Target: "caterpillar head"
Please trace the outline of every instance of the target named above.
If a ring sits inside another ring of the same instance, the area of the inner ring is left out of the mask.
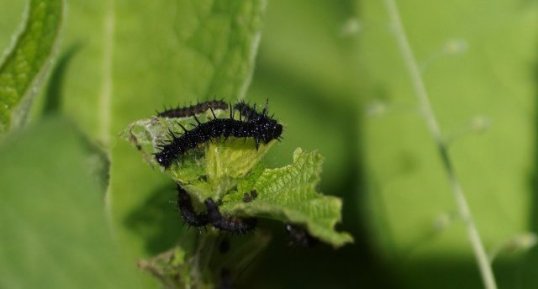
[[[155,159],[159,165],[163,166],[165,168],[169,168],[171,165],[174,159],[174,155],[170,152],[167,150],[164,149],[159,152],[154,154],[155,158]]]
[[[256,121],[258,130],[259,138],[263,143],[267,143],[274,139],[280,139],[283,129],[282,125],[275,120],[268,117],[261,117]]]

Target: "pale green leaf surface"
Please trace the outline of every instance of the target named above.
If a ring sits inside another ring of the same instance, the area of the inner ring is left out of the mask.
[[[78,73],[68,73],[65,80],[65,111],[80,121],[84,129],[102,141],[112,138],[131,121],[148,116],[164,106],[173,106],[211,98],[235,99],[242,97],[249,82],[261,29],[261,22],[266,3],[262,0],[252,1],[197,1],[189,0],[152,2],[140,1],[76,1],[71,1],[66,26],[64,48],[80,45],[80,50],[69,69]]]
[[[293,164],[280,168],[264,170],[255,181],[254,186],[249,188],[245,191],[240,190],[224,197],[222,208],[222,212],[238,213],[250,216],[260,216],[281,221],[304,225],[312,235],[336,247],[352,242],[353,238],[349,234],[335,231],[334,226],[339,222],[342,203],[340,199],[332,196],[325,196],[316,191],[316,187],[319,183],[323,157],[317,152],[304,152],[300,149],[296,149],[293,156]],[[255,189],[257,196],[253,201],[247,203],[243,202],[243,195]]]
[[[100,165],[95,162],[99,158],[94,149],[69,122],[59,119],[45,119],[39,124],[11,136],[0,146],[0,167],[8,169],[0,170],[0,182],[2,186],[0,193],[0,226],[1,230],[0,249],[0,288],[48,288],[52,289],[73,288],[141,288],[138,282],[140,275],[133,264],[126,258],[122,258],[118,245],[111,235],[103,204],[104,190],[93,170]]]
[[[34,91],[33,86],[46,66],[53,51],[63,14],[63,0],[31,0],[29,4],[24,27],[3,60],[0,66],[0,133],[14,126],[20,126],[25,120],[31,105]]]

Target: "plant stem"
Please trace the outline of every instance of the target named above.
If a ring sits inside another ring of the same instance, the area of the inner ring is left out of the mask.
[[[396,41],[412,80],[414,90],[419,103],[421,112],[425,119],[428,128],[438,148],[442,163],[446,171],[449,182],[455,199],[459,214],[465,224],[469,240],[471,244],[480,272],[485,288],[490,289],[497,289],[494,275],[485,250],[472,216],[471,212],[460,183],[457,177],[445,142],[442,135],[441,130],[431,105],[424,82],[406,35],[401,21],[395,0],[385,0],[385,5],[394,29]]]

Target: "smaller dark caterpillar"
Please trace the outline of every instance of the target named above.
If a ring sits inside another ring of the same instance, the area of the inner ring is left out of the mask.
[[[196,213],[193,207],[191,198],[187,191],[186,191],[177,183],[178,197],[177,204],[182,218],[187,225],[195,227],[203,227],[209,224],[220,230],[241,234],[243,234],[255,228],[257,220],[253,218],[248,218],[244,219],[233,217],[224,217],[220,212],[216,203],[210,198],[204,202],[207,212],[205,213]]]
[[[288,223],[285,224],[285,229],[290,239],[290,245],[293,245],[305,247],[311,247],[319,243],[319,240],[308,233],[306,229],[302,227]]]
[[[204,202],[207,209],[208,218],[210,223],[216,228],[220,230],[240,234],[244,234],[254,229],[256,225],[257,221],[255,218],[243,218],[229,217],[223,216],[220,212],[217,204],[210,198],[209,198]]]
[[[204,227],[209,223],[209,219],[207,213],[199,213],[201,214],[196,213],[193,207],[190,195],[177,183],[178,198],[177,203],[181,216],[185,223],[191,226],[196,227]]]
[[[229,104],[224,101],[220,100],[211,100],[209,101],[201,102],[194,105],[183,107],[178,107],[174,108],[166,109],[160,112],[156,112],[158,117],[173,118],[177,118],[193,116],[207,111],[208,110],[218,110],[216,109],[224,110],[229,108]]]
[[[242,101],[239,102],[233,106],[234,110],[235,110],[239,111],[240,115],[240,116],[244,117],[247,121],[251,121],[266,117],[267,117],[268,107],[267,102],[264,109],[261,114],[257,112],[256,105],[255,103],[253,107],[252,107],[247,104],[246,102]]]
[[[170,130],[170,142],[159,145],[160,151],[155,154],[156,161],[167,169],[174,161],[199,145],[221,137],[254,138],[257,148],[260,142],[265,144],[274,139],[280,139],[283,129],[281,124],[266,115],[265,110],[263,114],[258,114],[255,116],[251,113],[247,117],[248,121],[236,120],[233,117],[233,111],[230,109],[230,118],[222,119],[213,119],[205,123],[201,123],[194,114],[194,117],[198,125],[194,128],[190,130],[179,124],[185,132],[179,136]],[[255,117],[253,120],[248,117]]]

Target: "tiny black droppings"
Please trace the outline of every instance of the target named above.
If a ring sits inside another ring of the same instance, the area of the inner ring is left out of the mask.
[[[257,194],[256,190],[252,190],[252,191],[244,193],[243,198],[243,202],[248,203],[256,199],[257,195]]]

